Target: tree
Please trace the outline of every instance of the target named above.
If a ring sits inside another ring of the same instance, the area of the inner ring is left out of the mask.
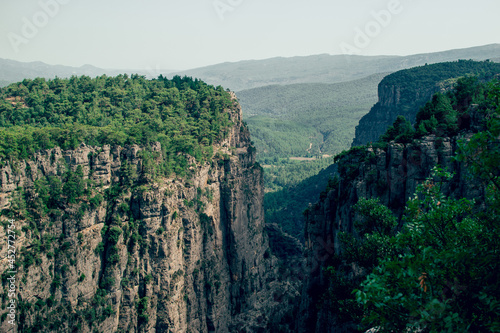
[[[66,174],[66,180],[63,186],[63,193],[66,195],[68,203],[76,203],[78,197],[84,194],[85,188],[85,184],[83,178],[83,170],[81,165],[79,165],[74,173],[69,169]]]
[[[378,263],[378,258],[382,257],[392,252],[390,241],[391,236],[394,234],[397,224],[397,220],[392,213],[390,209],[380,203],[379,199],[369,199],[361,198],[353,208],[360,216],[354,223],[357,233],[360,237],[354,237],[351,233],[343,232],[339,235],[344,247],[343,258],[348,262],[354,262],[364,268],[371,269]]]
[[[455,134],[458,129],[458,123],[457,112],[453,108],[450,100],[445,94],[438,93],[433,96],[432,100],[419,110],[416,116],[416,124],[415,126],[419,135],[424,135],[430,133],[434,133],[441,136],[448,134]]]
[[[380,137],[380,141],[388,142],[394,140],[400,143],[408,143],[413,140],[414,132],[413,128],[411,126],[410,122],[405,119],[405,117],[400,115],[394,122],[392,126],[387,129],[385,134]]]

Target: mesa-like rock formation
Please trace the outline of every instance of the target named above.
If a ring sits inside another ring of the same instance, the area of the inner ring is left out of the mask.
[[[233,110],[227,110],[234,125],[226,139],[214,148],[214,158],[209,163],[198,163],[192,158],[189,167],[191,176],[166,179],[148,174],[144,159],[144,148],[136,145],[95,147],[83,145],[73,150],[63,150],[58,147],[38,152],[29,159],[5,164],[0,170],[0,208],[14,219],[17,232],[17,327],[4,320],[1,325],[2,332],[25,332],[30,330],[53,332],[264,332],[289,331],[293,325],[293,307],[299,297],[300,283],[272,253],[264,227],[262,169],[256,162],[248,131],[241,120],[241,110],[235,101]],[[41,193],[39,189],[43,180],[55,186],[68,174],[86,185],[87,192],[77,200],[61,208],[43,212],[36,209]],[[154,159],[161,159],[161,146],[157,142],[148,149]],[[4,267],[7,263],[7,247],[3,246],[0,253]],[[1,228],[0,237],[5,240],[7,229]]]

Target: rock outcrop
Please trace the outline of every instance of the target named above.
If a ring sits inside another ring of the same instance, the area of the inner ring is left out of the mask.
[[[250,144],[249,132],[242,122],[240,109],[236,102],[233,110],[227,110],[234,125],[226,139],[214,148],[214,159],[207,164],[190,159],[189,177],[159,178],[147,173],[143,155],[144,146],[110,146],[96,147],[83,145],[73,150],[63,150],[58,147],[38,152],[28,160],[5,164],[0,170],[0,208],[5,215],[15,220],[17,257],[16,325],[9,324],[5,318],[7,311],[4,307],[1,328],[2,332],[24,332],[31,328],[49,332],[218,332],[288,332],[293,326],[294,305],[299,297],[300,283],[271,251],[264,227],[262,169],[255,161],[255,150]],[[45,212],[36,209],[42,181],[60,182],[68,169],[74,174],[81,172],[88,190],[74,202]],[[153,158],[161,159],[161,146],[156,142],[149,149]],[[7,267],[7,246],[1,248],[2,267]],[[1,228],[0,237],[6,239],[7,228]],[[132,187],[122,186],[131,180]],[[3,300],[4,306],[8,300],[5,293]]]

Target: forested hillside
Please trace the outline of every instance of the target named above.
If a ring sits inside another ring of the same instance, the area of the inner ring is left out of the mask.
[[[332,179],[334,179],[337,173],[337,165],[332,163],[334,158],[328,160],[330,164],[325,166],[320,165],[316,167],[304,165],[307,162],[302,162],[299,166],[315,173],[312,174],[306,173],[307,178],[303,178],[300,182],[289,184],[280,189],[273,192],[266,193],[264,197],[264,206],[266,223],[276,223],[280,225],[285,232],[298,239],[303,243],[305,241],[304,234],[304,217],[303,212],[312,204],[313,204],[325,194],[325,188]],[[295,169],[287,168],[288,171]],[[269,175],[265,173],[265,178]],[[304,173],[298,173],[303,175]]]
[[[354,129],[359,120],[376,101],[376,87],[385,74],[378,74],[356,81],[333,84],[303,84],[280,86],[269,86],[238,92],[237,95],[244,111],[244,118],[247,122],[252,132],[252,137],[258,150],[257,155],[259,160],[266,164],[270,164],[277,157],[288,157],[295,156],[310,157],[324,154],[333,155],[348,148],[354,135]]]

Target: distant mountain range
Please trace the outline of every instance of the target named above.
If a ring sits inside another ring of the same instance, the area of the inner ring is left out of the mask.
[[[103,69],[88,65],[77,67],[54,65],[49,65],[42,62],[21,62],[4,59],[0,59],[0,87],[27,78],[43,77],[47,78],[62,77],[69,77],[73,75],[87,75],[93,77],[104,74],[109,75],[116,75],[122,73],[136,73],[150,77],[155,76],[161,73],[166,76],[181,75],[187,75],[199,78],[210,84],[219,85],[237,91],[275,84],[283,85],[301,83],[334,83],[351,81],[369,76],[373,74],[393,72],[421,65],[463,59],[484,60],[489,59],[500,62],[500,44],[492,44],[483,46],[407,56],[366,56],[344,55],[318,55],[286,58],[280,57],[262,60],[249,60],[230,63],[223,63],[189,70],[173,72],[169,70],[115,70]]]
[[[226,88],[236,91],[276,84],[283,85],[301,83],[334,83],[350,81],[366,77],[373,74],[392,72],[417,66],[461,59],[484,60],[489,59],[497,61],[500,57],[500,44],[493,44],[483,46],[407,56],[367,56],[345,55],[320,55],[285,58],[280,57],[263,60],[252,60],[229,63],[225,63],[173,73],[171,74],[186,75],[196,77],[214,85],[221,85]]]
[[[144,70],[118,70],[104,69],[89,65],[84,65],[79,67],[75,67],[59,65],[50,65],[39,61],[35,62],[22,62],[0,58],[0,87],[8,85],[8,84],[21,81],[26,78],[32,79],[37,77],[41,77],[49,79],[57,77],[62,78],[70,77],[74,75],[79,76],[84,75],[92,77],[103,75],[114,76],[125,73],[135,73],[143,75],[149,78],[156,77],[161,71],[164,75],[171,71],[165,70],[154,70],[150,71]]]

